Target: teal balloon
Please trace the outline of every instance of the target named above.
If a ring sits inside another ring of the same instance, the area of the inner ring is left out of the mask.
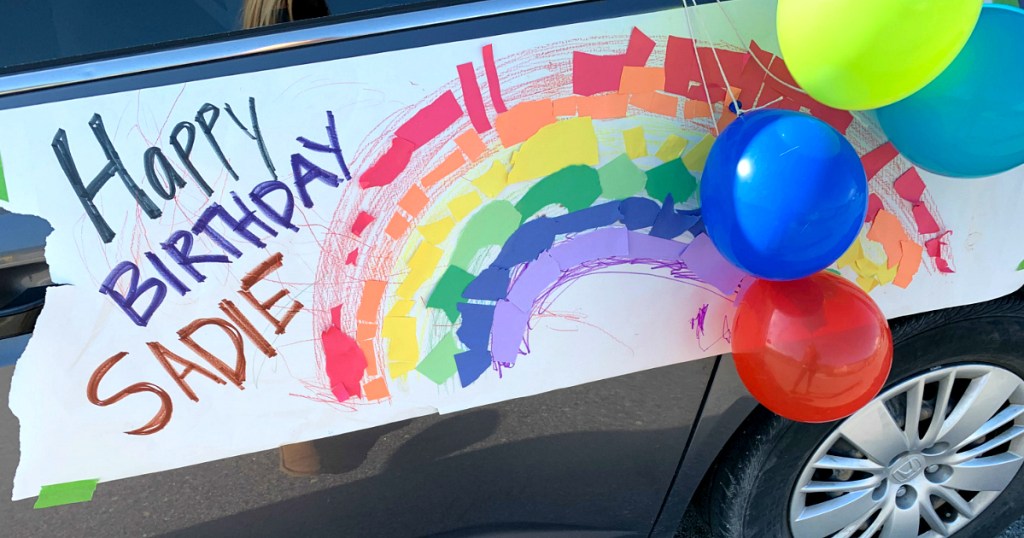
[[[937,78],[922,90],[899,102],[877,110],[877,117],[886,135],[905,157],[921,168],[943,176],[967,178],[994,175],[1024,164],[1024,61],[1020,45],[1024,36],[1024,9],[999,4],[985,4],[978,22],[966,45],[950,66]]]

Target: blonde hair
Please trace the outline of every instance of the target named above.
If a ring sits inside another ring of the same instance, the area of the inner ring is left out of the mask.
[[[279,15],[282,10],[286,10],[288,16],[288,20],[292,20],[292,8],[293,0],[245,0],[242,17],[242,27],[245,29],[267,26],[280,22]]]

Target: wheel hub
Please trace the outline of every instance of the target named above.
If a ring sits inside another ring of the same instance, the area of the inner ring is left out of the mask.
[[[920,454],[913,453],[899,457],[889,468],[889,476],[896,484],[904,484],[913,480],[922,474],[926,466],[925,457]]]

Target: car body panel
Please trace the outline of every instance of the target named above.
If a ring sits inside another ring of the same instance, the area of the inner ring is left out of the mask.
[[[436,415],[387,425],[318,441],[324,474],[296,479],[278,470],[278,451],[268,451],[102,484],[93,502],[43,511],[32,510],[33,500],[0,501],[0,516],[6,530],[16,536],[57,535],[74,528],[76,536],[179,534],[183,536],[419,536],[441,533],[482,535],[505,532],[587,534],[646,535],[653,525],[695,421],[716,359],[685,363],[442,416]],[[4,405],[0,406],[0,483],[9,498],[11,480],[18,457],[17,420]],[[8,394],[13,367],[0,368],[0,393]]]

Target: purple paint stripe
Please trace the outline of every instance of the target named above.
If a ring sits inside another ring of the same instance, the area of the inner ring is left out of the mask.
[[[708,236],[700,233],[691,243],[684,253],[680,256],[680,260],[701,280],[717,288],[727,295],[733,295],[741,281],[748,275],[734,266],[719,253]]]
[[[567,241],[561,243],[549,250],[551,257],[555,259],[562,271],[570,269],[590,260],[629,256],[629,249],[628,230],[624,228],[604,228],[582,235],[578,235]]]
[[[675,262],[688,246],[672,240],[655,237],[621,228],[608,228],[575,237],[557,245],[524,268],[512,284],[506,301],[499,301],[496,305],[491,333],[491,350],[493,359],[500,364],[514,365],[521,346],[527,336],[531,314],[541,298],[549,295],[552,289],[563,284],[565,273],[576,273],[573,268],[610,258],[619,258],[618,263],[640,263]],[[576,278],[591,271],[572,275]]]

